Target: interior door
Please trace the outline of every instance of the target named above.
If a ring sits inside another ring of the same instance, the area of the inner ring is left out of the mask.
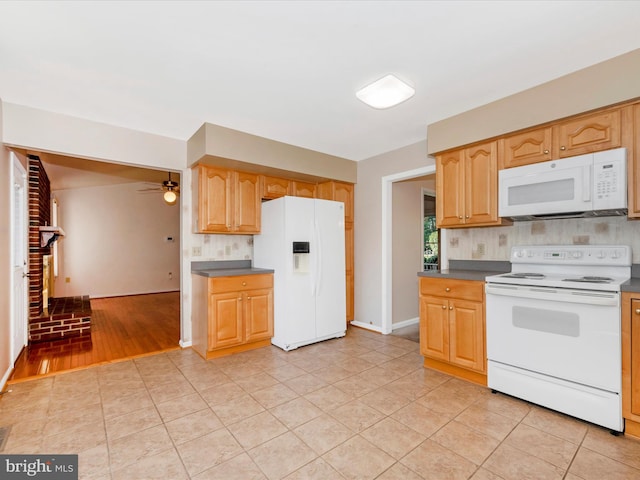
[[[12,279],[11,324],[12,328],[11,359],[12,365],[22,350],[27,343],[27,321],[28,317],[27,280],[27,241],[28,237],[27,228],[27,187],[26,172],[16,156],[12,152],[11,156],[13,165],[12,172],[12,203],[11,207],[12,263]]]

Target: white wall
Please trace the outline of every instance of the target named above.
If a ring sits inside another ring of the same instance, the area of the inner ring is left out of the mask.
[[[5,102],[3,111],[4,123],[4,141],[7,145],[27,148],[40,151],[63,154],[68,156],[140,166],[147,166],[165,170],[180,170],[186,167],[186,141],[180,140],[114,126],[70,116]]]
[[[432,158],[427,157],[426,142],[422,141],[402,148],[358,162],[358,179],[355,190],[355,324],[378,330],[382,328],[382,182],[383,177],[435,164]]]
[[[181,345],[189,347],[191,340],[191,280],[190,276],[191,248],[191,202],[190,171],[186,167],[186,141],[113,126],[83,119],[14,104],[4,103],[2,113],[3,129],[3,141],[7,145],[25,149],[122,164],[179,171],[181,175],[181,244],[182,248],[180,269],[181,309]],[[2,202],[0,209],[5,208]]]
[[[11,347],[11,322],[10,301],[12,292],[10,287],[11,271],[10,259],[11,255],[10,242],[11,234],[9,230],[11,214],[10,209],[10,196],[13,191],[10,181],[11,177],[11,164],[9,151],[1,145],[3,137],[3,126],[2,115],[3,105],[0,99],[0,293],[0,339],[0,388],[1,390],[12,368],[10,355]]]
[[[173,291],[180,290],[180,205],[169,206],[164,202],[160,193],[139,193],[139,189],[149,187],[143,183],[126,184],[61,190],[52,192],[59,205],[59,225],[64,229],[66,236],[58,241],[59,261],[59,274],[54,283],[55,297],[84,295],[98,297]],[[173,237],[173,243],[166,241],[166,237]]]
[[[419,316],[418,291],[418,278],[416,274],[423,269],[423,255],[424,235],[422,211],[423,197],[422,188],[435,190],[434,180],[427,181],[422,178],[420,179],[395,182],[392,187],[392,212],[393,216],[392,227],[392,321],[394,325],[403,322],[417,321]]]

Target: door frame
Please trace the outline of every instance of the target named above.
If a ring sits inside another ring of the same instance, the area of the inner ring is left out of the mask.
[[[434,174],[436,170],[435,164],[382,177],[382,193],[381,212],[382,216],[381,233],[381,283],[381,323],[380,332],[383,334],[391,334],[393,329],[392,318],[392,298],[393,294],[392,277],[392,260],[393,256],[392,233],[393,220],[392,210],[392,191],[393,183],[418,177]],[[446,229],[441,229],[442,257],[441,269],[447,268],[444,248],[446,244]]]
[[[10,291],[10,333],[11,337],[10,346],[10,358],[12,367],[28,341],[28,288],[27,283],[28,247],[28,189],[27,172],[14,152],[10,152],[10,157],[12,161],[10,183],[12,191],[10,201],[10,216],[11,220],[10,231],[11,268]],[[18,306],[15,297],[15,271],[16,263],[15,254],[18,247],[15,242],[21,237],[22,241],[24,267],[22,280],[23,284],[22,304]],[[21,185],[24,190],[22,205],[22,234],[18,235],[17,231],[19,224],[16,220],[16,213],[15,190],[20,180],[16,178],[19,174],[22,179]],[[19,320],[19,310],[22,310],[22,326]]]

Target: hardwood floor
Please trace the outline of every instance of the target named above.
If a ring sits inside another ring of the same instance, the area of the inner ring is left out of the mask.
[[[175,292],[165,293],[91,299],[92,325],[91,335],[31,344],[22,353],[18,359],[9,383],[29,378],[71,370],[157,352],[179,348],[180,330],[180,292]]]

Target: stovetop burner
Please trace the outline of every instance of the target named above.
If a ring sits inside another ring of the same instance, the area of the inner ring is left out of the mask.
[[[537,279],[541,279],[545,278],[545,275],[540,273],[536,273],[524,272],[522,273],[514,273],[506,274],[502,275],[502,277],[507,278],[522,278]]]
[[[609,283],[615,280],[610,277],[594,276],[583,276],[585,277],[573,278],[566,278],[562,281],[572,282],[593,283]]]
[[[550,288],[619,292],[622,284],[630,278],[632,261],[631,248],[625,245],[532,245],[527,246],[514,246],[511,250],[511,272],[486,277],[488,283]]]

